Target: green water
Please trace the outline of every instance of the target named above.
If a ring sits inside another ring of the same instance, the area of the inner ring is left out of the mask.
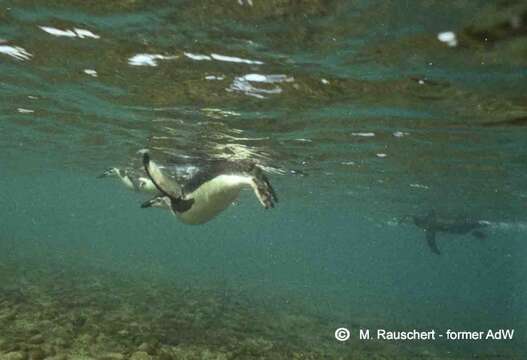
[[[492,2],[471,0],[454,3],[435,1],[209,1],[32,1],[0,1],[0,143],[0,359],[496,359],[523,359],[527,353],[526,207],[527,43],[527,7],[520,1]],[[109,166],[140,168],[139,150],[147,148],[160,164],[175,155],[252,160],[265,169],[281,200],[274,209],[264,210],[250,191],[243,191],[239,201],[209,223],[199,226],[184,225],[166,210],[139,208],[148,195],[130,191],[115,179],[96,179]],[[512,340],[447,341],[413,341],[359,340],[359,329],[480,331],[515,329]],[[485,220],[484,240],[468,235],[438,233],[439,256],[429,251],[423,230],[401,220],[406,215],[425,215],[432,209],[443,217]],[[340,343],[333,335],[339,326],[351,329],[351,339]],[[455,47],[437,40],[439,32],[455,32]]]

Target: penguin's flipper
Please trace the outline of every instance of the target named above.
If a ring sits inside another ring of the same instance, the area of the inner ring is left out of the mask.
[[[160,166],[150,159],[149,153],[145,151],[143,154],[143,163],[145,171],[147,175],[150,179],[158,191],[174,200],[181,199],[183,194],[181,186],[172,179],[164,174],[161,170]]]
[[[426,237],[427,243],[433,253],[440,255],[440,252],[436,244],[436,240],[435,242],[436,236],[436,232],[431,230],[426,230],[425,233],[426,233]]]
[[[254,190],[255,194],[260,202],[264,208],[268,209],[274,207],[278,200],[276,193],[274,189],[266,176],[263,172],[262,169],[255,165],[250,173],[252,176],[252,186]]]

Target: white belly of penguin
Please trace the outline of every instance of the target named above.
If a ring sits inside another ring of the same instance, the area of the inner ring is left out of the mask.
[[[189,210],[181,213],[176,213],[180,220],[188,224],[202,224],[210,220],[224,210],[238,198],[240,191],[244,185],[250,185],[251,181],[251,177],[246,177],[239,175],[221,175],[203,184],[193,192],[187,195],[185,199],[194,199],[194,202]]]

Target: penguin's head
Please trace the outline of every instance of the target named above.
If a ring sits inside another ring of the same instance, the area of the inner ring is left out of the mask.
[[[171,201],[170,197],[162,195],[159,195],[145,202],[141,205],[141,208],[157,207],[158,208],[170,208],[171,206]]]
[[[112,167],[107,169],[102,173],[102,174],[98,176],[98,178],[102,178],[112,176],[120,176],[120,171],[118,168]]]
[[[145,177],[139,177],[137,180],[139,189],[145,191],[152,191],[156,190],[156,188],[152,181],[149,179]]]
[[[415,217],[412,215],[405,215],[398,220],[398,224],[403,224],[407,225],[411,224],[415,224]]]

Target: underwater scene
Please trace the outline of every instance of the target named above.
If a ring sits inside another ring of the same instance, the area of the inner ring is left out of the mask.
[[[82,360],[375,359],[526,359],[527,355],[527,2],[519,0],[481,1],[274,0],[168,1],[2,0],[0,12],[0,360]]]

